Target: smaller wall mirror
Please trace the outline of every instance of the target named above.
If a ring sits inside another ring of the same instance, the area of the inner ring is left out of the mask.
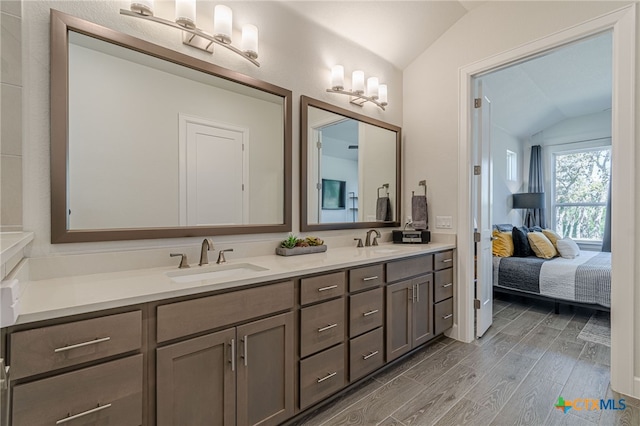
[[[301,231],[400,226],[400,162],[401,128],[302,95],[301,106]]]

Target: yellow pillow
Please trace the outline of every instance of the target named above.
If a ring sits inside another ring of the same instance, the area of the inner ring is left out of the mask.
[[[558,254],[556,249],[549,239],[541,232],[529,232],[527,235],[530,245],[536,256],[540,258],[549,259],[554,257]]]
[[[514,250],[514,246],[511,232],[501,232],[497,230],[493,230],[493,235],[494,239],[492,245],[492,251],[494,256],[503,257],[509,257],[513,256]]]
[[[549,240],[553,245],[557,250],[557,241],[562,238],[561,236],[554,231],[550,229],[543,229],[542,232]]]

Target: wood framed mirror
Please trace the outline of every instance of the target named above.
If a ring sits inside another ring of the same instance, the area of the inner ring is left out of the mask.
[[[306,96],[301,96],[301,231],[307,231],[358,228],[400,227],[401,185],[401,128]],[[324,201],[328,192],[333,198],[333,203],[329,205]],[[339,189],[324,188],[328,183]],[[339,186],[334,182],[342,182]]]
[[[291,91],[51,9],[51,243],[57,243],[285,232],[291,231],[292,145],[292,95]]]

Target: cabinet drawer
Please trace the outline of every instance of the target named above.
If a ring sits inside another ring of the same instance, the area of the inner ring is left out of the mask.
[[[340,345],[315,355],[300,362],[300,407],[303,409],[341,389],[345,385],[344,344]]]
[[[332,298],[343,295],[345,290],[345,272],[338,272],[314,277],[301,279],[301,292],[300,290],[301,305],[304,305]]]
[[[434,323],[434,335],[437,335],[450,328],[453,326],[453,298],[450,298],[435,304],[434,315],[435,316]]]
[[[126,313],[107,316],[18,332],[11,334],[11,377],[16,379],[75,365],[139,349],[142,341],[142,315],[140,310]]]
[[[334,300],[322,303],[318,305],[308,307],[301,309],[300,330],[301,357],[307,356],[340,342],[344,340],[345,325],[344,298]]]
[[[143,355],[139,354],[126,358],[25,384],[15,386],[13,390],[13,426],[28,426],[64,424],[73,425],[142,425],[142,388]],[[69,419],[67,424],[63,419]]]
[[[370,266],[349,270],[349,291],[352,292],[374,287],[384,283],[384,264]]]
[[[438,270],[453,267],[453,251],[451,250],[450,250],[434,254],[434,270]]]
[[[453,296],[453,268],[443,270],[435,272],[434,301],[436,303]]]
[[[196,333],[213,329],[292,308],[294,303],[294,292],[293,281],[280,283],[190,300],[159,306],[157,310],[157,341],[162,342]]]
[[[349,297],[350,310],[349,333],[350,337],[356,336],[380,326],[383,324],[384,313],[383,306],[383,288],[376,289],[353,295]]]
[[[414,257],[409,259],[392,262],[387,263],[387,282],[392,282],[410,277],[415,276],[429,272],[433,270],[433,255],[429,255]]]
[[[367,333],[350,341],[350,381],[353,381],[373,371],[383,365],[384,361],[384,349],[383,328],[377,328],[377,329]]]

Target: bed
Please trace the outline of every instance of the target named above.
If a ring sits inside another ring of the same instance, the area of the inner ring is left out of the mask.
[[[521,295],[554,301],[557,314],[560,303],[581,306],[604,311],[610,311],[611,267],[611,252],[599,252],[581,251],[579,256],[573,259],[558,257],[548,260],[532,256],[528,257],[493,257],[493,281],[494,291],[498,292]]]

